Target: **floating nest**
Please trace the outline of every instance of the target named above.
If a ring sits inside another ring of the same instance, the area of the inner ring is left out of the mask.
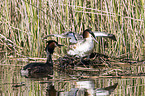
[[[137,65],[138,61],[130,60],[131,59],[117,58],[110,58],[109,56],[102,54],[93,52],[89,57],[85,57],[81,59],[77,57],[68,56],[61,57],[55,61],[55,65],[54,65],[60,75],[71,76],[78,78],[90,78],[90,76],[98,77],[102,77],[106,76],[111,77],[119,77],[128,75],[129,76],[134,76],[141,75],[141,76],[145,74],[144,72],[139,73],[139,72],[134,71],[133,67],[134,68],[138,67],[136,66],[140,66],[143,64]],[[140,63],[143,63],[144,65],[144,61]]]
[[[61,57],[55,61],[55,67],[57,67],[57,71],[59,71],[59,73],[63,73],[64,75],[64,73],[68,75],[82,76],[83,75],[99,75],[101,71],[102,72],[103,71],[102,68],[105,69],[111,68],[112,66],[108,56],[103,54],[97,53],[93,53],[88,57],[90,58],[86,57],[85,57],[81,59],[77,57],[74,57],[66,55],[67,56]]]
[[[58,59],[57,58],[57,62],[56,60],[57,64],[59,64],[59,67],[65,68],[69,67],[73,67],[71,68],[78,66],[84,67],[87,68],[91,68],[89,67],[94,68],[101,66],[104,66],[111,67],[111,64],[108,58],[110,58],[108,56],[103,54],[97,53],[93,53],[88,57],[90,58],[86,57],[85,57],[81,59],[77,57],[74,57],[66,55],[67,56],[61,57]]]

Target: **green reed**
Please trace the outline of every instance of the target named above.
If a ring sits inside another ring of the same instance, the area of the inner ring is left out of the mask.
[[[90,28],[94,31],[102,31],[110,33],[115,34],[117,38],[117,42],[114,42],[108,39],[104,39],[98,38],[99,44],[94,45],[96,46],[95,51],[107,54],[110,56],[114,56],[119,57],[123,55],[127,56],[128,58],[132,58],[138,60],[142,59],[142,55],[144,55],[144,48],[143,50],[144,42],[144,38],[145,34],[144,29],[145,23],[144,4],[143,0],[125,1],[120,0],[104,1],[95,0],[93,1],[82,0],[77,1],[69,0],[48,1],[38,0],[39,1],[31,0],[28,1],[22,0],[18,2],[14,0],[7,0],[1,2],[0,19],[0,40],[3,50],[8,49],[9,55],[20,56],[25,56],[23,57],[30,56],[45,57],[44,49],[45,45],[45,41],[41,39],[46,35],[50,34],[61,33],[69,31],[73,31],[79,33],[80,33],[85,29]],[[53,39],[57,40],[61,43],[68,45],[68,39],[62,39],[53,37],[49,37],[49,39]],[[65,55],[67,46],[62,48],[57,50],[56,52]],[[107,45],[106,42],[110,42]]]

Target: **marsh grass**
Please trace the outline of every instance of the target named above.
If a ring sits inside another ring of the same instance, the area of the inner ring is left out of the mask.
[[[45,57],[44,46],[45,48],[45,41],[41,39],[46,35],[57,33],[62,33],[70,30],[75,32],[80,33],[85,29],[90,28],[94,31],[102,31],[110,33],[115,34],[117,38],[117,43],[107,39],[97,38],[99,42],[96,46],[95,51],[101,52],[110,56],[120,57],[120,56],[124,55],[128,58],[133,58],[131,59],[139,60],[143,59],[144,51],[144,41],[145,34],[144,30],[145,22],[145,16],[144,12],[145,8],[143,0],[135,0],[131,1],[117,0],[108,1],[104,0],[102,1],[96,0],[92,1],[84,0],[80,0],[76,1],[72,0],[59,0],[55,1],[51,0],[27,0],[29,1],[21,0],[2,0],[0,4],[0,41],[1,51],[5,50],[4,51],[5,55],[12,55],[16,57]],[[57,54],[56,58],[60,56],[59,54],[64,55],[67,47],[55,50]],[[52,37],[48,39],[55,39],[60,43],[68,45],[68,40]],[[106,42],[110,42],[107,45]]]

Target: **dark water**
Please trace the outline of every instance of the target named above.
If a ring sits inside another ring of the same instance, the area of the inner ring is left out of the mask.
[[[63,94],[66,92],[70,91],[73,88],[78,88],[78,86],[77,82],[84,81],[85,81],[84,85],[90,86],[90,88],[102,88],[110,86],[116,84],[114,83],[118,83],[118,85],[114,91],[112,92],[110,96],[145,96],[145,77],[144,75],[138,76],[126,76],[123,78],[118,78],[116,77],[112,78],[104,77],[98,78],[92,77],[86,78],[68,77],[66,75],[64,76],[58,76],[57,72],[53,72],[55,73],[52,77],[51,79],[46,77],[47,78],[26,78],[21,76],[20,74],[20,70],[24,64],[25,66],[26,64],[26,62],[17,62],[14,60],[13,62],[1,63],[0,66],[0,95],[3,96],[48,96],[48,86],[49,88],[51,84],[53,85],[55,90]],[[130,71],[131,70],[135,72],[144,72],[145,70],[143,64],[139,64],[138,66],[130,67]],[[89,82],[94,82],[90,84],[92,85],[89,85]],[[93,95],[89,95],[87,96],[91,96]],[[68,95],[63,95],[66,96]]]

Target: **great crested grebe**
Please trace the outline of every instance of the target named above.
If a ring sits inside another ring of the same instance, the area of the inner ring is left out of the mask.
[[[71,48],[67,53],[68,55],[77,56],[81,57],[82,59],[82,57],[90,55],[92,53],[94,46],[94,41],[93,41],[94,39],[97,43],[97,39],[96,41],[94,33],[89,29],[87,29],[83,31],[83,39],[78,40],[76,44],[72,45]]]
[[[116,41],[115,35],[106,33],[107,32],[101,32],[97,31],[93,32],[91,30],[87,29],[85,30],[84,31],[82,35],[80,34],[75,33],[70,31],[71,32],[68,32],[60,34],[51,34],[44,37],[43,39],[45,39],[50,36],[52,36],[64,38],[70,38],[70,43],[72,43],[75,45],[71,45],[71,47],[72,49],[68,51],[68,54],[74,56],[78,56],[83,57],[88,55],[92,52],[94,47],[93,40],[93,39],[97,42],[95,38],[93,37],[106,37],[111,39],[115,41]]]
[[[49,40],[48,42],[47,40],[47,44],[45,50],[47,54],[47,59],[46,63],[38,62],[34,63],[30,63],[23,67],[21,71],[21,75],[24,76],[26,76],[30,74],[34,74],[37,73],[35,74],[40,73],[40,74],[43,73],[41,74],[46,73],[52,74],[53,65],[52,56],[51,55],[53,54],[55,47],[59,46],[57,47],[64,46],[59,44],[57,44],[59,43],[53,40]]]

